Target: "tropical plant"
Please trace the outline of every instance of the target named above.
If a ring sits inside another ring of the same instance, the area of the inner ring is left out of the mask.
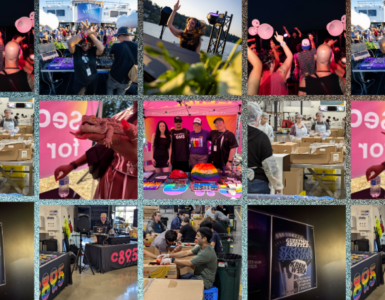
[[[162,52],[147,46],[145,49],[148,55],[156,57],[161,56],[164,60],[170,64],[173,69],[169,70],[162,74],[153,82],[144,84],[144,93],[158,95],[242,95],[242,51],[235,51],[242,40],[240,39],[235,45],[227,60],[222,60],[221,56],[217,54],[208,54],[200,50],[200,58],[201,62],[190,65],[190,64],[181,61],[170,54],[161,42],[157,43]]]

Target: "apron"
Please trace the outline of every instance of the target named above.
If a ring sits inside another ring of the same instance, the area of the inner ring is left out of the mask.
[[[259,124],[258,129],[259,129],[265,133],[267,135],[269,134],[268,130],[268,126],[267,125],[269,124],[265,123],[265,125],[263,125]]]
[[[302,128],[298,128],[298,127],[295,123],[296,132],[296,136],[297,138],[301,138],[307,136],[307,130],[303,124],[303,127]]]
[[[324,121],[323,124],[320,124],[316,123],[315,128],[315,133],[326,133],[326,125]]]
[[[12,121],[7,121],[5,118],[3,124],[3,129],[6,130],[14,130],[15,128],[13,119],[10,120]],[[11,134],[10,132],[11,136],[12,136],[16,135],[15,134],[13,131]]]

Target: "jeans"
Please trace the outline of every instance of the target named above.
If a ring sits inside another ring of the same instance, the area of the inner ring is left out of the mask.
[[[97,90],[98,79],[95,80],[90,83],[91,84],[85,85],[75,80],[74,81],[73,89],[74,93],[74,95],[95,95]]]
[[[188,273],[184,275],[181,275],[179,279],[185,279],[198,280],[198,278],[192,273]]]
[[[268,182],[259,179],[255,179],[251,181],[248,181],[248,193],[253,194],[270,194],[270,189],[268,183]]]
[[[191,167],[193,167],[197,164],[203,163],[207,163],[208,159],[208,155],[191,154],[190,155],[190,161]]]
[[[111,74],[109,74],[109,76],[107,80],[107,90],[106,94],[109,95],[124,95],[125,93],[130,87],[128,84],[122,84],[116,81],[116,80],[112,78]]]

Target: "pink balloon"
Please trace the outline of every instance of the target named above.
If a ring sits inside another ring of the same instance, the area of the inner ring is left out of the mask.
[[[255,19],[252,21],[252,25],[255,27],[259,27],[260,25],[260,24],[259,20]]]
[[[30,18],[26,17],[22,17],[15,22],[15,26],[20,33],[26,33],[30,31],[32,27],[31,20]]]
[[[344,29],[343,28],[343,23],[339,20],[333,20],[333,21],[329,23],[326,27],[330,35],[334,36],[338,36],[342,33]]]
[[[254,27],[250,27],[248,31],[251,36],[254,36],[258,34],[258,28]]]
[[[271,38],[273,36],[274,32],[274,30],[272,26],[268,24],[264,23],[265,24],[261,24],[259,28],[258,33],[261,38],[266,40]]]

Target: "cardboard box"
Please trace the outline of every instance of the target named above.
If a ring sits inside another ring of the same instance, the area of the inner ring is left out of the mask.
[[[292,151],[298,147],[298,144],[293,142],[274,142],[270,145],[272,145],[273,153],[281,153],[288,154],[292,153]]]
[[[32,157],[32,150],[30,149],[18,149],[20,150],[12,151],[0,151],[0,161],[17,161],[30,160]]]
[[[336,146],[332,145],[328,146],[325,145],[325,146],[317,148],[315,152],[312,154],[324,154],[334,152],[339,152],[339,151]]]
[[[160,210],[158,206],[144,206],[143,209],[143,217],[147,219],[152,217],[153,212]]]
[[[200,224],[204,221],[204,218],[196,218],[198,219],[194,219],[193,222],[192,226],[195,231],[196,231],[200,228]]]
[[[314,143],[320,143],[322,142],[322,138],[320,137],[303,137],[301,140],[301,147],[306,147]]]
[[[178,277],[178,270],[176,264],[164,265],[163,266],[157,265],[151,265],[148,263],[144,263],[143,266],[143,277],[146,278],[159,278],[166,279],[164,278],[173,279],[177,279]]]
[[[4,133],[2,134],[0,134],[0,140],[6,139],[10,139],[10,134]]]
[[[26,134],[27,132],[27,128],[22,126],[21,124],[19,127],[19,129],[18,133],[21,134]]]
[[[156,255],[160,255],[160,253],[157,247],[146,247],[143,249],[151,253]]]
[[[344,137],[344,129],[330,129],[331,133],[332,134],[328,137]]]
[[[138,238],[138,230],[136,229],[129,229],[128,232],[130,236],[130,237],[137,238]]]
[[[180,276],[184,275],[188,273],[192,273],[194,272],[194,268],[192,267],[184,266],[180,266],[178,265],[177,267],[178,271],[178,275]],[[186,260],[191,260],[194,256],[195,258],[195,255],[191,255],[191,256],[184,257],[181,259]]]
[[[3,149],[1,150],[4,151],[13,151],[21,149],[26,149],[26,147],[24,143],[22,141],[21,143],[17,143],[13,144],[5,145]]]
[[[24,134],[21,136],[25,138],[23,139],[34,138],[34,135],[32,134]]]
[[[279,154],[273,153],[273,156],[276,161],[280,171],[282,172],[285,171],[290,171],[290,154]]]
[[[298,195],[302,192],[303,188],[303,169],[299,168],[292,168],[291,171],[287,172],[283,172],[283,183],[284,187],[283,192],[284,195]]]
[[[326,165],[342,163],[343,161],[343,153],[341,152],[332,152],[324,154],[310,154],[310,148],[308,147],[301,147],[299,148],[298,149],[298,154],[291,154],[290,156],[290,160],[292,164],[305,164]]]
[[[29,134],[33,134],[33,127],[31,126],[27,126],[26,129],[26,133]]]
[[[165,279],[161,280],[155,279],[150,279],[147,283],[147,281],[149,279],[143,280],[144,285],[143,296],[143,300],[180,300],[181,296],[183,297],[183,300],[204,300],[204,285],[203,280],[177,280]]]
[[[344,142],[342,143],[346,144],[346,142],[344,138],[345,137],[327,137],[325,140],[326,143],[332,143],[332,142],[337,143]]]

